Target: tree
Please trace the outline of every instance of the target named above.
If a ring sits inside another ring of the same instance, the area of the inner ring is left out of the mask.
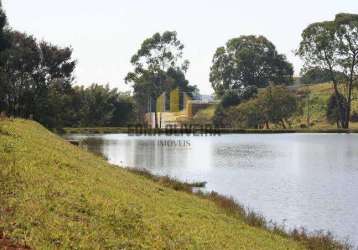
[[[344,96],[340,95],[339,98],[342,100],[336,100],[337,98],[334,92],[330,97],[327,104],[327,111],[326,115],[328,122],[333,123],[331,124],[336,123],[338,128],[339,126],[339,121],[340,123],[339,116],[339,109],[337,105],[337,103],[345,103],[344,107],[347,107],[346,102],[347,104],[347,101]]]
[[[266,121],[264,112],[259,105],[257,99],[253,99],[248,101],[247,101],[238,106],[234,108],[233,113],[231,116],[235,118],[234,122],[234,126],[239,127],[250,128],[261,129],[266,122]]]
[[[1,71],[3,82],[4,94],[2,106],[2,109],[10,115],[25,117],[28,113],[28,110],[32,108],[34,103],[31,98],[34,86],[36,83],[34,77],[36,73],[41,59],[36,40],[33,37],[26,34],[14,31],[6,31],[6,36],[8,37],[10,45],[7,49],[3,51],[1,56],[3,67],[2,66]]]
[[[210,73],[210,81],[218,97],[223,96],[226,91],[250,86],[265,87],[271,82],[278,84],[290,84],[293,80],[293,69],[292,64],[288,63],[285,56],[277,52],[275,47],[269,40],[262,36],[240,36],[242,37],[232,39],[228,41],[225,47],[221,47],[216,50],[213,59],[213,64]]]
[[[165,83],[166,76],[169,69],[180,70],[184,72],[188,69],[189,62],[186,60],[182,61],[184,45],[177,39],[177,32],[167,31],[162,34],[157,33],[143,42],[140,48],[132,58],[131,61],[134,67],[134,71],[129,73],[126,78],[126,82],[130,82],[134,83],[134,91],[145,91],[138,94],[146,100],[150,99],[155,100],[159,97],[166,88]],[[156,105],[152,105],[155,113],[155,125],[158,129],[158,122]]]
[[[1,0],[0,1],[0,53],[5,49],[9,47],[9,42],[6,36],[6,35],[5,31],[7,23],[7,18],[5,13],[2,7],[2,3]]]
[[[334,91],[336,96],[344,96],[348,102],[342,102],[343,98],[335,98],[337,104],[339,121],[337,126],[344,128],[349,128],[349,124],[351,112],[352,93],[354,84],[357,80],[358,60],[358,15],[348,14],[337,14],[335,20],[315,23],[310,25],[303,31],[300,46],[297,52],[304,60],[306,67],[318,67],[323,70],[327,70],[330,74],[330,77],[333,84]],[[342,92],[341,84],[346,89]],[[339,73],[341,80],[337,76],[337,71]]]
[[[135,106],[132,98],[129,93],[118,93],[116,99],[114,103],[114,109],[112,117],[110,121],[111,126],[125,126],[134,121],[135,119],[134,113],[135,114],[134,108]]]
[[[286,128],[286,123],[287,119],[293,115],[297,110],[298,106],[296,96],[290,92],[286,87],[282,86],[269,86],[262,92],[258,95],[257,100],[257,105],[261,111],[263,115],[263,120],[265,120],[266,126],[268,129],[269,127],[268,123],[279,124],[284,128]]]
[[[214,124],[218,126],[229,127],[261,128],[265,125],[268,129],[270,123],[274,124],[278,124],[285,128],[287,127],[288,119],[296,112],[298,107],[296,97],[294,94],[290,93],[286,87],[282,86],[270,86],[258,94],[256,98],[243,99],[238,105],[225,108],[220,104],[214,116]]]
[[[106,126],[126,126],[128,123],[133,122],[135,113],[134,109],[133,98],[127,93],[120,92],[116,89],[111,89],[108,85],[104,86],[97,84],[93,84],[88,87],[80,86],[75,86],[72,90],[71,98],[67,100],[69,104],[67,110],[61,112],[64,116],[64,125],[70,127],[90,127],[97,126],[101,127]]]
[[[133,119],[134,110],[132,97],[127,94],[120,93],[117,89],[111,89],[107,86],[93,85],[88,88],[80,87],[72,87],[74,70],[77,62],[72,59],[72,47],[60,47],[45,41],[38,42],[33,36],[10,29],[7,25],[5,15],[2,10],[0,1],[0,112],[5,111],[8,115],[25,118],[32,118],[50,128],[56,128],[68,126],[105,126],[109,125],[122,126]],[[175,74],[182,85],[186,84],[181,75]]]
[[[5,101],[6,96],[5,94],[7,90],[7,83],[6,78],[3,72],[4,65],[3,58],[3,51],[9,47],[9,42],[7,38],[5,33],[5,29],[7,24],[7,18],[5,13],[2,8],[2,4],[0,0],[0,112],[4,111],[5,109]]]
[[[61,125],[61,115],[66,111],[58,100],[66,100],[62,96],[69,95],[71,90],[71,84],[73,79],[72,75],[76,62],[71,59],[72,55],[72,48],[63,48],[44,42],[38,43],[34,37],[17,31],[6,30],[5,33],[9,41],[10,46],[1,52],[1,60],[2,66],[0,70],[1,79],[2,97],[0,104],[0,108],[8,114],[19,117],[27,118],[32,117],[46,126],[51,127]],[[60,95],[59,99],[54,97]],[[53,96],[54,92],[58,94]],[[56,102],[56,104],[50,102]]]
[[[73,79],[73,72],[76,66],[76,61],[72,59],[72,48],[68,47],[60,47],[44,41],[41,41],[38,46],[41,57],[40,63],[38,66],[38,70],[34,77],[36,83],[35,88],[35,103],[42,103],[42,105],[36,105],[35,108],[34,118],[44,124],[50,127],[60,127],[64,124],[68,124],[66,121],[70,119],[71,111],[71,99],[73,91],[72,87]]]
[[[166,73],[165,79],[165,84],[164,88],[167,90],[172,90],[176,88],[178,88],[189,96],[194,98],[194,95],[199,93],[199,90],[196,85],[190,85],[188,80],[186,79],[185,75],[185,71],[179,68],[169,68],[167,72]]]

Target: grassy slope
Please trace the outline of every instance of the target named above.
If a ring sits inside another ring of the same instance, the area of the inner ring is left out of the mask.
[[[0,121],[0,230],[9,238],[23,245],[38,249],[59,248],[65,249],[76,248],[96,249],[101,248],[118,248],[219,249],[299,249],[303,248],[293,241],[263,230],[246,225],[243,221],[227,214],[212,202],[183,192],[178,192],[155,183],[144,177],[135,175],[125,170],[110,165],[100,158],[69,144],[36,123],[22,120],[8,121]]]
[[[214,116],[217,105],[211,105],[205,109],[199,110],[197,114],[193,117],[193,123],[205,124],[209,124],[211,123]]]
[[[304,91],[310,91],[310,114],[311,118],[310,119],[313,124],[312,128],[324,128],[322,129],[331,128],[336,128],[336,124],[329,124],[326,119],[327,105],[329,98],[333,92],[333,88],[331,83],[324,83],[320,84],[304,85],[298,89]],[[305,100],[302,100],[301,104],[303,108],[303,115],[298,115],[292,118],[293,123],[293,127],[299,127],[300,124],[307,124],[307,117],[308,111],[307,106],[308,102],[306,98]],[[352,112],[358,112],[358,101],[353,99],[352,106]],[[358,128],[358,123],[351,122],[350,127],[356,129],[354,128]]]

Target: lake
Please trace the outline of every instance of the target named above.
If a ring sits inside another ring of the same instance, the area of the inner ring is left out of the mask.
[[[358,135],[350,134],[235,134],[216,136],[132,136],[124,134],[108,134],[106,135],[71,135],[73,139],[87,139],[89,149],[104,154],[112,164],[130,167],[144,168],[155,174],[171,176],[183,181],[206,181],[207,185],[205,189],[209,191],[213,190],[221,194],[232,197],[248,208],[262,214],[268,219],[280,224],[284,224],[287,228],[298,227],[304,227],[311,231],[318,230],[328,230],[341,239],[349,238],[354,245],[358,245],[358,162]]]

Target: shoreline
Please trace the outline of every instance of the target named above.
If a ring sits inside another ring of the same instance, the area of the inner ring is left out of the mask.
[[[199,136],[197,135],[207,136],[212,135],[217,136],[221,134],[296,134],[294,133],[301,134],[358,134],[358,129],[336,129],[332,128],[322,129],[260,129],[228,129],[224,128],[218,129],[219,128],[207,129],[189,129],[189,131],[184,129],[149,129],[143,132],[139,131],[134,131],[124,127],[101,127],[87,128],[64,128],[54,131],[60,134],[119,134],[142,135],[166,135],[164,134],[173,135],[192,135]]]
[[[342,241],[329,231],[323,229],[311,231],[303,227],[295,228],[289,230],[283,225],[278,224],[258,213],[243,205],[238,201],[231,197],[226,196],[213,191],[204,192],[200,189],[205,187],[207,182],[187,183],[171,177],[155,175],[148,170],[139,168],[124,167],[117,165],[113,166],[118,167],[135,174],[135,175],[142,176],[163,186],[201,198],[213,202],[221,209],[225,211],[228,215],[239,218],[249,225],[255,227],[260,228],[266,231],[279,235],[288,239],[293,239],[304,244],[307,249],[317,250],[336,249],[346,250],[355,249],[348,239]]]
[[[6,213],[0,213],[3,233],[9,241],[34,248],[53,246],[65,248],[69,244],[79,244],[95,246],[118,243],[125,241],[132,246],[138,246],[145,243],[148,247],[153,245],[150,239],[157,237],[163,246],[174,239],[176,246],[196,246],[216,248],[224,242],[233,249],[241,247],[249,249],[351,249],[349,243],[336,239],[331,233],[319,232],[307,233],[306,229],[298,229],[287,232],[282,226],[269,222],[262,216],[245,208],[234,200],[213,192],[207,193],[194,191],[195,187],[204,185],[204,183],[183,183],[167,177],[155,176],[146,171],[135,169],[129,170],[110,164],[101,157],[72,145],[34,122],[17,119],[13,121],[0,121],[0,149],[3,148],[4,154],[0,155],[6,172],[0,173],[0,185],[3,181],[6,192],[0,194]],[[211,230],[215,224],[215,238]],[[73,237],[79,237],[75,243]],[[115,233],[120,233],[122,240]],[[12,223],[16,218],[17,224]],[[84,235],[79,236],[78,231]],[[124,223],[126,227],[120,227]]]

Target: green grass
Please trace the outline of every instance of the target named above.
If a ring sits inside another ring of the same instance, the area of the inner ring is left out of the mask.
[[[192,120],[191,123],[205,124],[209,124],[212,123],[212,120],[214,116],[217,106],[218,105],[214,104],[204,109],[199,110],[195,115]]]
[[[333,92],[333,87],[332,83],[321,83],[323,84],[302,85],[298,90],[298,92],[304,92],[309,91],[310,95],[309,99],[305,98],[300,101],[300,103],[303,112],[300,114],[298,114],[291,118],[293,128],[297,128],[304,124],[305,126],[307,123],[307,118],[310,113],[310,118],[311,128],[316,129],[323,129],[336,128],[336,125],[328,123],[326,118],[327,108],[327,104],[330,97]],[[352,112],[358,112],[358,101],[355,97],[352,103]],[[358,127],[358,122],[350,122],[350,128],[357,129]],[[308,110],[308,103],[310,108]]]
[[[0,120],[0,248],[4,247],[4,239],[20,246],[27,246],[33,249],[306,249],[343,249],[341,245],[330,238],[326,240],[320,235],[310,238],[306,234],[288,235],[277,229],[269,232],[260,216],[245,211],[233,201],[213,193],[193,195],[191,191],[192,184],[180,184],[164,178],[151,178],[148,174],[132,172],[109,164],[103,159],[74,146],[48,131],[34,121],[16,120]]]
[[[215,192],[205,193],[199,190],[194,190],[195,187],[204,187],[206,183],[184,183],[166,176],[157,176],[150,173],[146,170],[129,168],[128,170],[134,173],[145,177],[160,184],[178,191],[183,191],[213,202],[230,216],[233,216],[251,226],[261,228],[283,237],[293,239],[304,245],[306,249],[318,250],[341,249],[351,249],[352,247],[349,243],[337,241],[331,233],[327,232],[319,231],[312,233],[308,233],[305,228],[295,229],[288,232],[285,228],[272,222],[268,222],[263,216],[245,208],[245,207],[236,202],[233,198],[226,197]]]

